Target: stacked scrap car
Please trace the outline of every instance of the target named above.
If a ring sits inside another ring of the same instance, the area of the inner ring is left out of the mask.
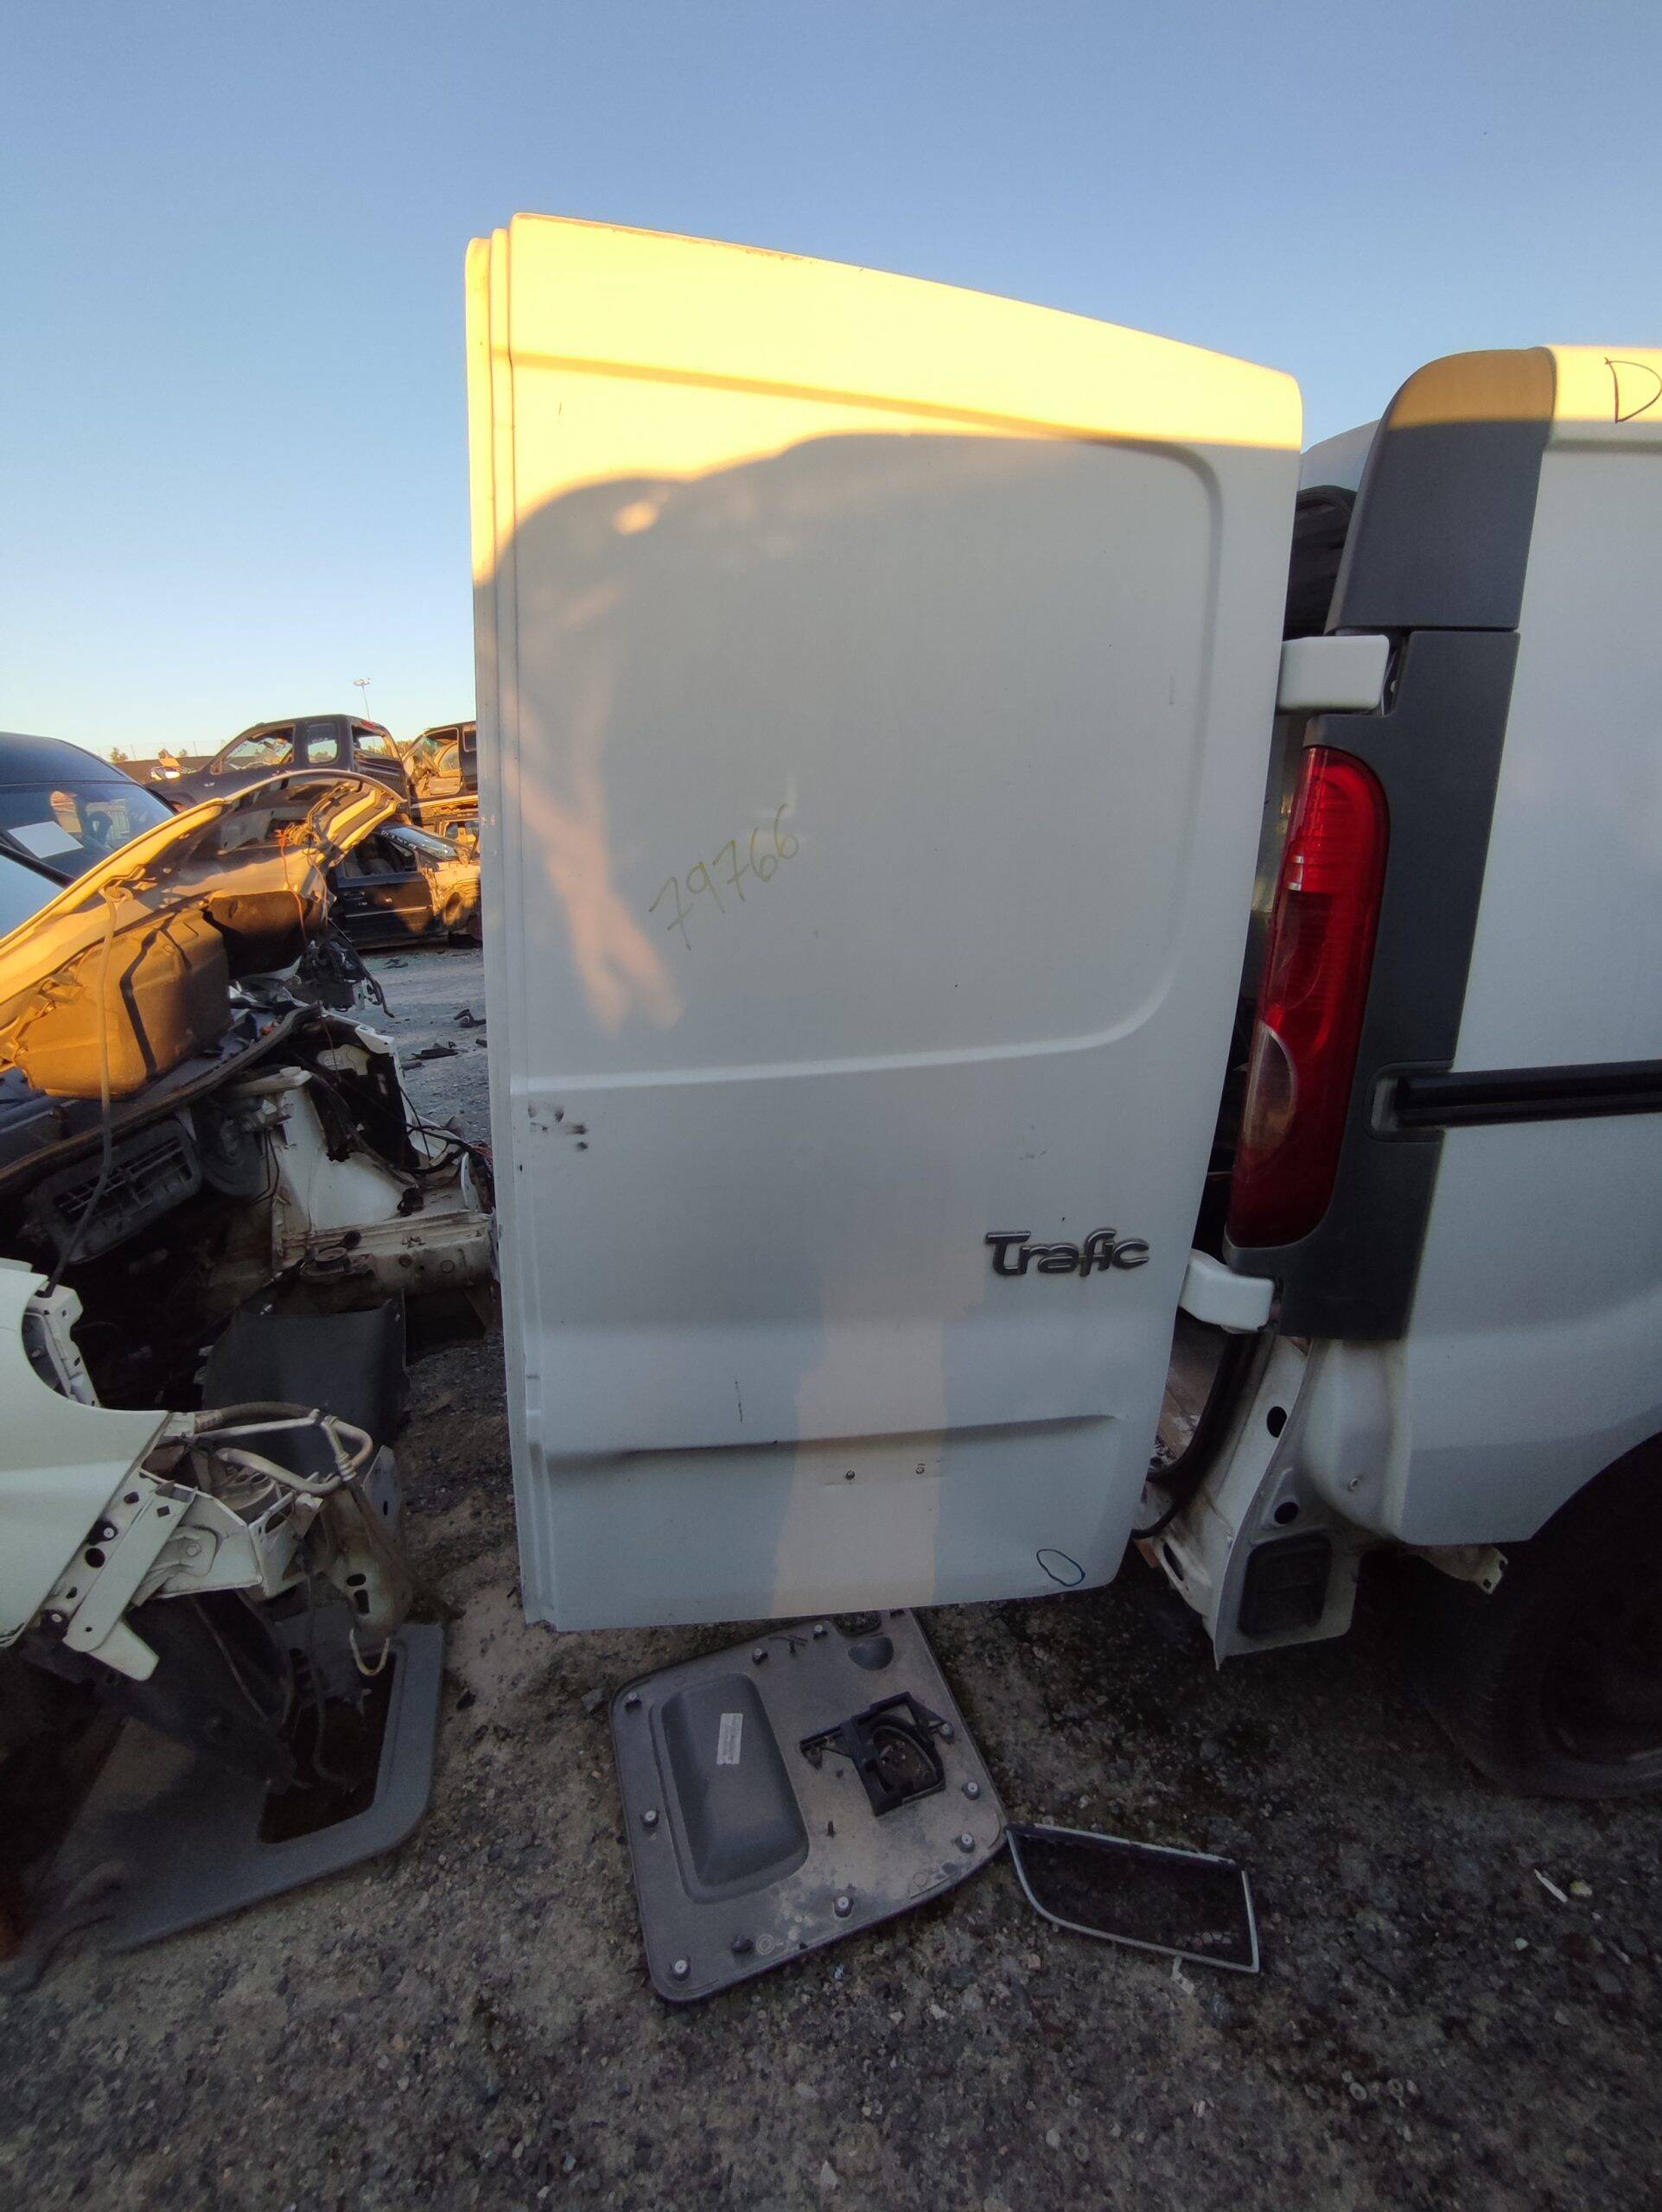
[[[422,826],[449,839],[476,835],[478,814],[478,757],[476,721],[436,725],[424,729],[404,748],[404,765],[413,789],[416,817]]]
[[[413,793],[397,743],[383,725],[340,713],[310,716],[292,716],[254,724],[228,742],[200,769],[189,772],[176,764],[170,773],[162,769],[156,776],[174,799],[193,800],[219,796],[292,770],[306,769],[335,773],[355,772],[385,783],[408,803]]]
[[[398,1539],[398,1476],[389,1444],[400,1420],[404,1347],[476,1325],[494,1280],[488,1166],[482,1154],[412,1111],[387,1039],[300,995],[293,971],[328,929],[334,871],[398,812],[397,794],[362,777],[279,776],[174,814],[145,792],[93,802],[79,789],[73,749],[6,745],[0,760],[47,774],[27,804],[6,793],[0,862],[8,933],[0,938],[0,1337],[9,1427],[0,1453],[0,1669],[10,1670],[0,1783],[22,1761],[38,1802],[98,1714],[137,1715],[189,1751],[208,1797],[231,1777],[252,1793],[215,1846],[223,1878],[157,1901],[145,1888],[156,1866],[130,1866],[130,1941],[283,1885],[238,1827],[288,1802],[310,1839],[299,1878],[385,1845],[425,1797],[388,1764],[394,1737],[419,1764],[430,1751],[438,1632],[401,1629],[412,1588]],[[340,1747],[355,1735],[372,1747],[349,1776]]]

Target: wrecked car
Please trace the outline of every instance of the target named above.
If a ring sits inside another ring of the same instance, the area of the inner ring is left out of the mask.
[[[401,946],[423,939],[456,939],[478,943],[482,939],[480,868],[472,838],[455,843],[398,817],[371,834],[338,862],[332,874],[335,925],[360,950]]]
[[[412,791],[397,742],[385,727],[344,712],[315,716],[283,718],[252,726],[228,742],[201,768],[191,772],[177,763],[165,777],[165,788],[175,799],[201,799],[251,785],[279,772],[303,769],[339,772],[354,772],[383,782],[407,801]]]
[[[396,794],[364,779],[279,778],[164,817],[59,886],[30,861],[38,903],[0,938],[0,1350],[9,1423],[0,1454],[1,1787],[39,1808],[76,1799],[75,1763],[112,1717],[140,1718],[186,1766],[150,1794],[124,1774],[99,1817],[103,1773],[83,1815],[124,1867],[115,1940],[142,1941],[385,1847],[411,1827],[424,1804],[438,1685],[439,1630],[407,1624],[412,1584],[398,1540],[398,1475],[390,1444],[401,1420],[405,1354],[479,1328],[494,1280],[488,1160],[411,1109],[388,1039],[301,995],[302,962],[328,929],[331,873],[397,810]],[[16,1881],[45,1849],[29,1823],[0,1849]]]
[[[169,820],[173,810],[166,801],[113,764],[60,740],[0,733],[0,930],[10,931],[46,901],[53,884],[67,882],[137,836]]]
[[[404,748],[404,762],[415,794],[414,815],[422,826],[446,837],[476,830],[478,809],[477,722],[470,721],[456,724],[442,724],[424,729]]]

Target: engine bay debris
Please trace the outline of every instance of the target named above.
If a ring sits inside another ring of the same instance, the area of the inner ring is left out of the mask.
[[[405,1090],[392,1041],[341,1009],[372,978],[330,920],[334,873],[396,809],[396,795],[361,777],[278,777],[160,821],[53,889],[0,940],[0,1395],[8,1416],[0,1486],[0,1797],[29,1808],[0,1837],[0,1895],[31,1973],[88,1916],[108,1917],[118,1948],[187,1927],[389,1848],[410,1831],[427,1800],[442,1669],[442,1630],[408,1622],[415,1584],[400,1539],[400,1482],[392,1443],[404,1414],[406,1359],[481,1332],[495,1299],[489,1153],[422,1117]]]

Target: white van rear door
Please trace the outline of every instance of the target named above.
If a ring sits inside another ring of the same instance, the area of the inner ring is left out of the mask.
[[[1118,1567],[1148,1459],[1230,1039],[1271,721],[1300,429],[1296,387],[1277,373],[1107,325],[876,273],[652,233],[521,217],[469,257],[470,404],[491,1071],[514,1463],[527,1612],[570,1626],[695,1621],[1035,1593],[1105,1580]]]

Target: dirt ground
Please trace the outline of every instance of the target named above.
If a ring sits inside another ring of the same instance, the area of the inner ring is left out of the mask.
[[[1506,1801],[1466,1768],[1401,1689],[1388,1592],[1375,1590],[1352,1639],[1213,1669],[1188,1612],[1137,1562],[1100,1593],[932,1613],[927,1625],[1010,1812],[1234,1853],[1249,1864],[1261,1911],[1264,1974],[1250,1980],[1067,1937],[1026,1909],[1005,1859],[937,1904],[696,2007],[667,2007],[646,1983],[601,1692],[650,1667],[737,1639],[735,1631],[561,1636],[520,1621],[499,1344],[494,1342],[423,1363],[401,1451],[417,1567],[454,1610],[433,1805],[414,1838],[393,1857],[144,1953],[106,1961],[90,1941],[0,2017],[0,2202],[9,2207],[449,2208],[543,2205],[919,2206],[1034,2212],[1050,2206],[1602,2208],[1662,2205],[1662,2116],[1652,2042],[1662,2024],[1662,1806],[1578,1807]],[[378,963],[420,1103],[484,1133],[487,1056],[456,1014],[485,1012],[479,956],[433,951]]]

